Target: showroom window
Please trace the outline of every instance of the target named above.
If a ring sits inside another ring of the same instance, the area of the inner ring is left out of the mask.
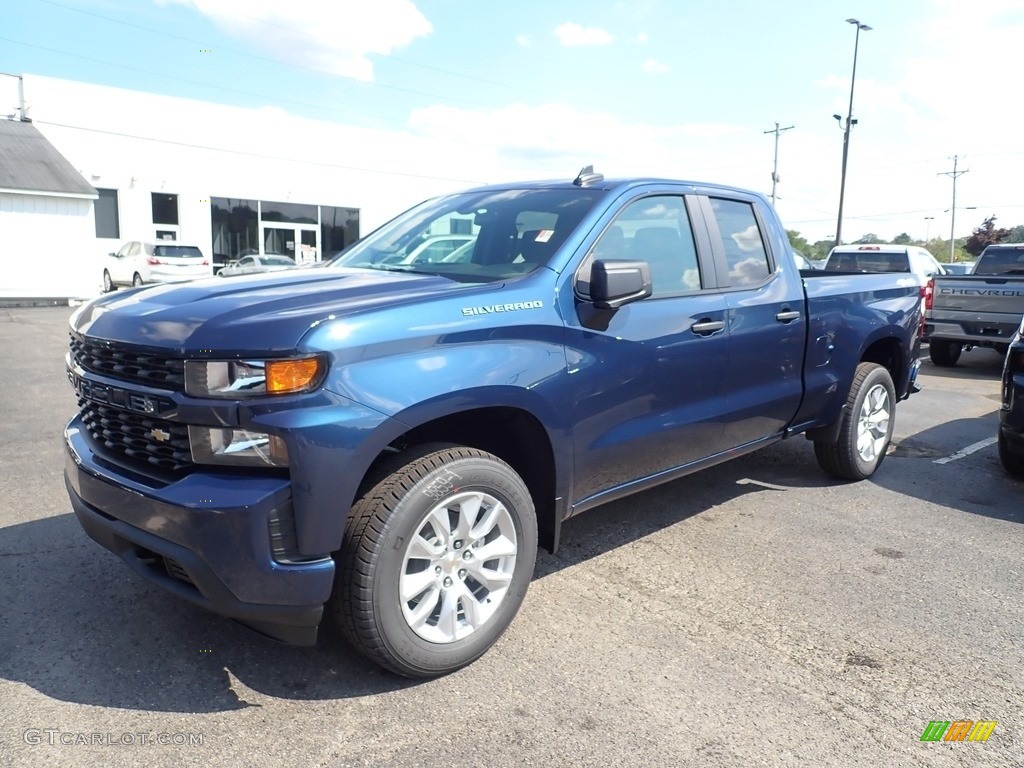
[[[175,194],[157,193],[152,193],[152,220],[154,224],[179,225],[178,212],[178,196]]]
[[[240,256],[259,253],[257,206],[256,200],[211,197],[212,239],[215,262],[232,260]]]
[[[113,189],[101,189],[97,188],[98,197],[94,202],[94,209],[96,237],[119,239],[118,191]]]
[[[328,206],[321,206],[321,252],[323,260],[327,260],[352,243],[359,239],[359,209]]]

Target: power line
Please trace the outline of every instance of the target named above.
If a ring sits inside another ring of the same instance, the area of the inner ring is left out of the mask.
[[[175,146],[212,151],[249,157],[312,165],[384,175],[463,183],[478,185],[486,183],[482,181],[385,170],[331,163],[320,160],[310,160],[277,156],[240,150],[224,147],[210,146],[113,131],[39,120],[34,120],[35,124],[69,129],[152,142]]]
[[[375,81],[367,82],[354,77],[328,70],[295,63],[283,62],[278,59],[218,45],[217,51],[266,62],[274,65],[307,72],[354,81],[360,85],[374,86],[447,101],[468,104],[472,106],[483,106],[481,103],[445,95],[431,93]],[[49,0],[35,0],[38,2],[78,13],[111,23],[117,24],[201,46],[209,45],[207,41],[202,41],[162,30],[107,16]],[[551,94],[546,94],[539,91],[490,80],[467,74],[434,66],[422,64],[388,54],[374,54],[408,66],[452,76],[483,84],[551,98]],[[277,29],[282,27],[296,34],[311,39],[315,39],[303,30],[289,25],[282,25],[276,22],[272,23],[255,17],[245,16],[247,19],[272,26]],[[577,105],[587,102],[576,101]],[[563,102],[567,100],[559,97]]]

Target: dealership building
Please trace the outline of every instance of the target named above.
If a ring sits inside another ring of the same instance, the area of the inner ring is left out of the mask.
[[[196,246],[216,264],[250,253],[283,253],[301,264],[324,260],[403,209],[427,197],[467,186],[466,181],[445,178],[444,147],[432,140],[399,133],[296,117],[274,107],[250,109],[32,75],[0,77],[0,298],[87,298],[100,293],[104,262],[127,241],[167,241]]]

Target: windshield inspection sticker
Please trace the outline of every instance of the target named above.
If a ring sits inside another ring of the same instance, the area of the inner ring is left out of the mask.
[[[463,316],[484,315],[502,312],[508,312],[542,308],[544,303],[538,299],[534,301],[520,302],[485,306],[469,307],[464,307],[461,311]]]

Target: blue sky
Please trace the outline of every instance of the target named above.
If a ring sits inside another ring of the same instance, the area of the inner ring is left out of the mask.
[[[591,161],[608,175],[653,175],[730,183],[770,193],[775,122],[795,128],[780,135],[778,209],[786,225],[815,241],[835,234],[843,134],[832,115],[847,113],[856,28],[844,21],[851,16],[873,26],[860,36],[843,235],[847,241],[872,231],[888,239],[905,230],[915,237],[949,235],[952,156],[968,171],[957,182],[957,236],[965,235],[991,213],[1003,227],[1024,224],[1024,149],[1014,112],[1022,69],[1015,53],[1024,37],[1024,5],[1006,0],[853,0],[847,3],[727,0],[715,3],[684,0],[468,2],[464,0],[322,0],[22,0],[7,5],[0,33],[0,72],[43,75],[247,107],[268,107],[315,119],[381,129],[383,141],[401,140],[401,134],[456,139],[466,150],[451,161],[451,179],[485,181],[572,175]]]

